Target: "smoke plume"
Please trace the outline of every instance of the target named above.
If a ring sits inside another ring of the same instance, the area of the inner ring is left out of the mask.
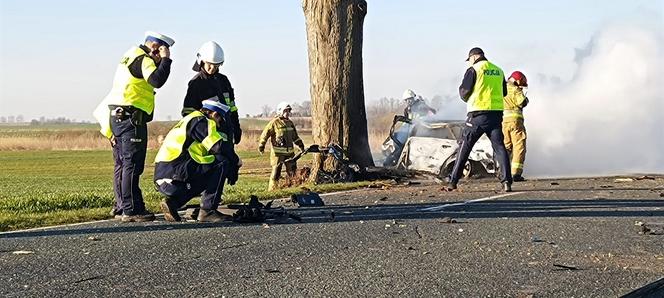
[[[607,175],[631,173],[664,173],[664,57],[664,40],[661,29],[650,30],[642,27],[617,26],[607,28],[593,36],[585,48],[576,50],[577,70],[569,81],[563,81],[553,74],[529,74],[531,90],[528,94],[530,105],[525,109],[526,127],[528,134],[528,149],[526,161],[525,176],[556,176]],[[529,69],[545,69],[546,60],[543,65]]]

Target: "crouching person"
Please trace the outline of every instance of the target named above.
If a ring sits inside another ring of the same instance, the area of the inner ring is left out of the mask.
[[[222,222],[226,217],[216,210],[220,204],[225,180],[229,185],[234,185],[238,178],[238,171],[242,162],[233,150],[232,142],[224,132],[228,129],[228,124],[224,121],[230,108],[219,102],[205,99],[202,103],[202,108],[187,115],[175,125],[167,135],[155,158],[155,183],[157,190],[167,198],[160,203],[161,210],[167,221],[180,221],[177,210],[194,197],[201,195],[201,208],[197,218],[199,222]]]

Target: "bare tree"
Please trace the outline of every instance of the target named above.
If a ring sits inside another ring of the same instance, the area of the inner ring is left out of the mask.
[[[268,105],[263,105],[261,108],[261,116],[264,117],[268,117],[272,111],[272,107],[271,107]]]
[[[303,0],[302,4],[306,22],[310,78],[310,90],[312,105],[312,131],[314,142],[321,145],[337,143],[347,150],[351,161],[361,166],[373,166],[373,161],[368,143],[367,120],[364,99],[362,61],[363,20],[367,12],[367,3],[363,0]],[[322,167],[329,169],[338,167],[331,158],[326,161],[321,158],[315,158],[312,172],[312,180],[317,178],[318,170]]]

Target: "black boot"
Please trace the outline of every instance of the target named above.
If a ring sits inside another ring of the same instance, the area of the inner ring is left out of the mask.
[[[216,223],[225,221],[230,220],[233,218],[231,217],[223,214],[216,210],[205,209],[201,208],[198,214],[198,218],[197,218],[199,222],[207,222]]]
[[[179,216],[177,208],[170,199],[164,199],[160,204],[160,208],[163,214],[164,214],[164,218],[166,221],[173,222],[177,222],[181,221],[181,217]]]

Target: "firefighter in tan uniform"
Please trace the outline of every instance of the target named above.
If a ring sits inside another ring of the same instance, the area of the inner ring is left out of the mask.
[[[529,101],[524,93],[523,88],[528,86],[526,77],[521,71],[515,71],[510,76],[507,83],[507,94],[504,99],[504,111],[502,127],[504,136],[504,142],[511,159],[511,171],[514,181],[522,181],[526,180],[522,177],[526,151],[526,140],[527,136],[524,124],[523,109]]]
[[[288,176],[294,176],[296,169],[296,161],[284,162],[295,155],[294,148],[296,144],[303,152],[304,148],[304,143],[299,137],[293,123],[289,118],[292,110],[290,105],[284,101],[277,106],[277,116],[267,124],[262,133],[259,142],[259,151],[262,155],[265,149],[265,145],[269,139],[272,147],[270,158],[272,170],[269,182],[268,190],[273,190],[277,188],[277,183],[280,177],[282,165],[285,165]]]

